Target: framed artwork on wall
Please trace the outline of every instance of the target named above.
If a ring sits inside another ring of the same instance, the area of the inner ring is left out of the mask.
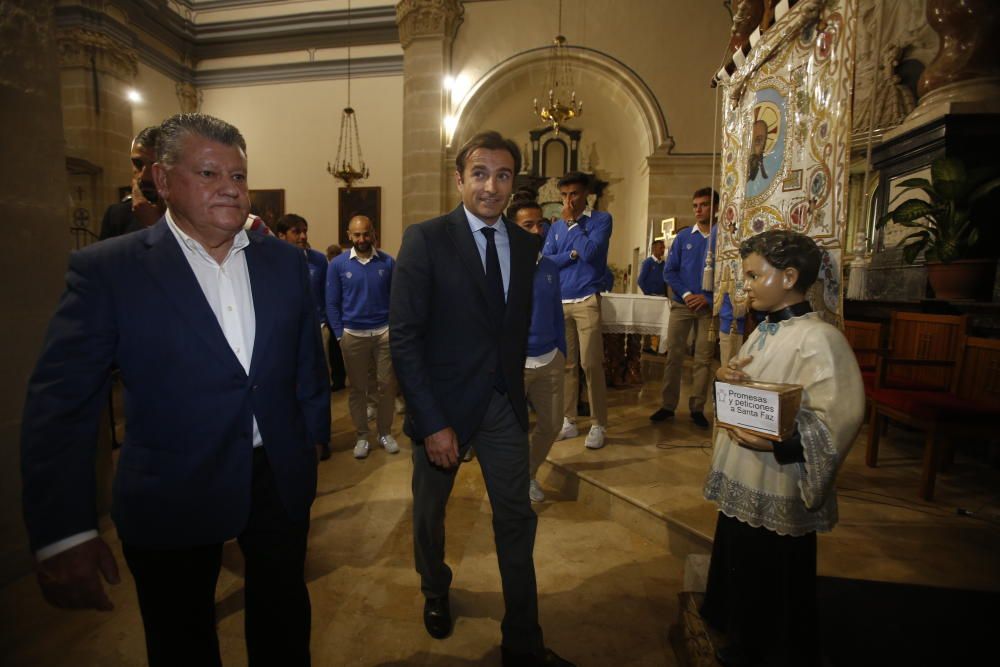
[[[363,215],[371,219],[376,238],[381,239],[380,201],[381,197],[381,189],[378,185],[371,187],[353,187],[349,189],[344,187],[338,188],[338,237],[341,247],[347,250],[351,245],[347,235],[347,226],[350,219],[357,215]]]
[[[284,189],[268,189],[252,190],[248,190],[251,204],[251,213],[262,218],[269,228],[273,229],[274,224],[285,212],[285,193]]]

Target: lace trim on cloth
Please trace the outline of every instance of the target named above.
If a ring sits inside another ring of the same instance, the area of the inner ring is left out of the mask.
[[[716,502],[723,513],[755,527],[763,527],[781,535],[800,536],[812,532],[829,532],[835,523],[829,521],[825,511],[809,512],[799,498],[772,494],[745,485],[737,481],[725,477],[721,471],[711,470],[704,487],[704,495],[706,499]]]
[[[755,527],[764,527],[782,535],[800,536],[812,532],[829,532],[838,521],[838,509],[835,494],[831,493],[838,466],[838,457],[830,432],[814,413],[802,408],[796,418],[806,462],[794,464],[798,472],[801,497],[781,495],[754,488],[725,476],[721,471],[712,470],[706,480],[703,491],[706,499],[716,502],[723,513]]]
[[[806,508],[811,511],[825,510],[828,515],[831,527],[836,523],[838,516],[836,497],[831,491],[838,468],[839,459],[832,435],[826,425],[812,412],[804,408],[799,411],[796,420],[802,443],[805,463],[797,463],[800,474],[799,486]]]

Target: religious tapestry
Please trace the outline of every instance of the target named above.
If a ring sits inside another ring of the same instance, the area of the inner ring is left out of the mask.
[[[723,97],[723,116],[719,230],[715,261],[715,309],[717,313],[724,293],[729,293],[739,311],[746,307],[738,248],[741,240],[776,227],[805,233],[815,240],[824,254],[818,282],[809,296],[814,309],[829,321],[839,325],[842,319],[842,285],[841,260],[847,226],[847,195],[856,0],[803,0],[779,3],[776,22],[762,34],[756,32],[745,52],[734,53],[734,63],[717,74]]]

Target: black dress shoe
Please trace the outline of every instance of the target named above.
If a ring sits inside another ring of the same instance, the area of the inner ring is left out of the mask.
[[[709,422],[702,412],[691,412],[691,420],[698,426],[702,428],[709,428]]]
[[[574,663],[572,663],[562,658],[550,649],[544,649],[541,656],[530,653],[516,653],[502,646],[502,663],[503,667],[575,667]]]
[[[331,451],[330,447],[328,443],[323,444],[318,446],[319,458],[322,461],[328,460],[331,456]]]
[[[425,627],[430,635],[437,639],[444,639],[450,635],[452,628],[452,621],[448,596],[436,598],[429,598],[425,599],[424,610],[423,615]]]
[[[661,422],[674,417],[674,411],[662,408],[656,411],[649,417],[650,421],[657,422]]]

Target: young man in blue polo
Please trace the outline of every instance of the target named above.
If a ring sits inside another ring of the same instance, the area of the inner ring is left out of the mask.
[[[567,360],[564,389],[564,420],[559,439],[572,438],[578,436],[577,413],[579,367],[584,371],[588,388],[592,425],[584,443],[587,448],[598,449],[604,446],[608,421],[600,299],[599,293],[604,289],[607,270],[607,258],[613,225],[612,216],[607,212],[590,209],[587,202],[591,181],[589,175],[579,172],[569,172],[557,182],[563,202],[561,218],[552,224],[543,247],[543,254],[554,262],[559,269],[564,316],[566,325]]]
[[[712,317],[712,291],[703,289],[707,253],[711,250],[714,216],[718,203],[718,194],[710,187],[698,189],[693,195],[692,206],[695,218],[695,224],[680,231],[676,236],[664,265],[664,278],[672,291],[667,338],[668,349],[661,398],[661,407],[649,417],[651,421],[659,422],[673,417],[679,401],[682,369],[688,340],[692,327],[696,327],[694,360],[689,406],[691,420],[702,429],[710,425],[703,412],[709,386],[710,367],[714,350],[714,341],[709,339],[709,330]]]
[[[545,495],[536,479],[537,471],[549,452],[559,432],[563,418],[563,391],[566,347],[564,319],[558,268],[551,260],[539,254],[533,282],[532,311],[528,337],[524,375],[525,392],[536,413],[536,422],[530,438],[530,475],[529,498],[536,503],[545,501]],[[540,205],[532,198],[515,199],[507,210],[507,218],[530,233],[542,236],[544,219]]]
[[[369,218],[360,214],[351,218],[348,227],[348,236],[353,245],[352,249],[335,257],[329,266],[326,285],[326,302],[327,316],[333,335],[339,340],[350,385],[349,410],[356,429],[355,458],[362,459],[368,456],[370,449],[366,399],[369,392],[369,373],[374,368],[376,380],[376,422],[378,442],[389,454],[396,454],[400,448],[391,434],[396,386],[389,346],[389,297],[395,260],[385,252],[376,250],[373,225]]]

